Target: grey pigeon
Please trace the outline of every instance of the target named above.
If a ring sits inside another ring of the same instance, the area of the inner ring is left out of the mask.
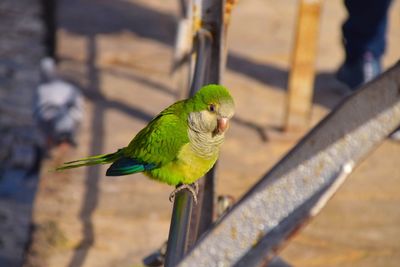
[[[67,143],[76,146],[76,134],[83,117],[83,97],[78,88],[72,84],[65,81],[58,77],[54,60],[50,58],[44,58],[41,62],[42,82],[37,89],[34,110],[34,117],[38,125],[47,141],[47,145],[50,147],[59,145],[63,143]]]

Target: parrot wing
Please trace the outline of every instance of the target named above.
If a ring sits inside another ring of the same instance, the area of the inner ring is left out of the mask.
[[[175,159],[182,146],[189,142],[187,130],[187,122],[175,114],[173,107],[164,111],[150,122],[146,127],[139,132],[127,147],[123,149],[124,153],[124,156],[115,161],[109,168],[107,171],[107,176],[114,176],[125,175],[138,172],[146,171],[160,167]]]

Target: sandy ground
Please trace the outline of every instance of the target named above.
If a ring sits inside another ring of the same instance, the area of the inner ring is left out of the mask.
[[[87,112],[79,138],[79,147],[65,155],[54,152],[53,158],[45,162],[42,169],[40,189],[36,200],[34,218],[36,226],[28,266],[80,267],[141,266],[141,259],[160,246],[167,238],[172,205],[167,199],[172,187],[150,181],[141,174],[127,177],[113,178],[105,177],[105,167],[78,169],[60,173],[48,171],[63,161],[83,157],[87,155],[113,151],[125,145],[154,115],[177,99],[179,82],[169,75],[172,53],[178,1],[134,0],[94,1],[62,0],[59,9],[60,27],[58,32],[60,64],[63,73],[84,88]],[[296,142],[301,135],[283,135],[273,129],[282,126],[286,84],[298,1],[290,0],[279,1],[247,0],[240,2],[234,11],[228,37],[229,56],[224,81],[236,100],[237,113],[223,147],[218,172],[218,193],[239,197],[278,161]],[[400,145],[391,141],[387,141],[360,165],[317,218],[292,240],[282,253],[283,257],[294,266],[398,266],[400,259],[400,210],[398,206],[400,199],[400,156]],[[342,98],[333,91],[340,86],[332,75],[343,59],[340,41],[340,26],[346,14],[341,1],[324,1],[318,50],[317,74],[312,123],[317,122]],[[399,1],[395,1],[391,11],[388,50],[384,60],[386,67],[392,65],[400,56],[400,30]]]

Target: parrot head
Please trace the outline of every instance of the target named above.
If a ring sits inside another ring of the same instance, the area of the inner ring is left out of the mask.
[[[193,97],[194,107],[193,111],[189,113],[189,126],[195,131],[205,133],[210,133],[214,136],[223,135],[227,129],[229,124],[229,121],[232,117],[234,113],[234,102],[228,90],[220,85],[212,84],[202,87]]]

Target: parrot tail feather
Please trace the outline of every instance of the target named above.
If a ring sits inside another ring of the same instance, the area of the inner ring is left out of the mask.
[[[105,164],[112,163],[119,159],[123,156],[122,149],[119,149],[117,152],[108,154],[97,155],[77,160],[66,162],[61,166],[56,168],[56,172],[57,171],[85,166],[89,166],[101,164]]]

